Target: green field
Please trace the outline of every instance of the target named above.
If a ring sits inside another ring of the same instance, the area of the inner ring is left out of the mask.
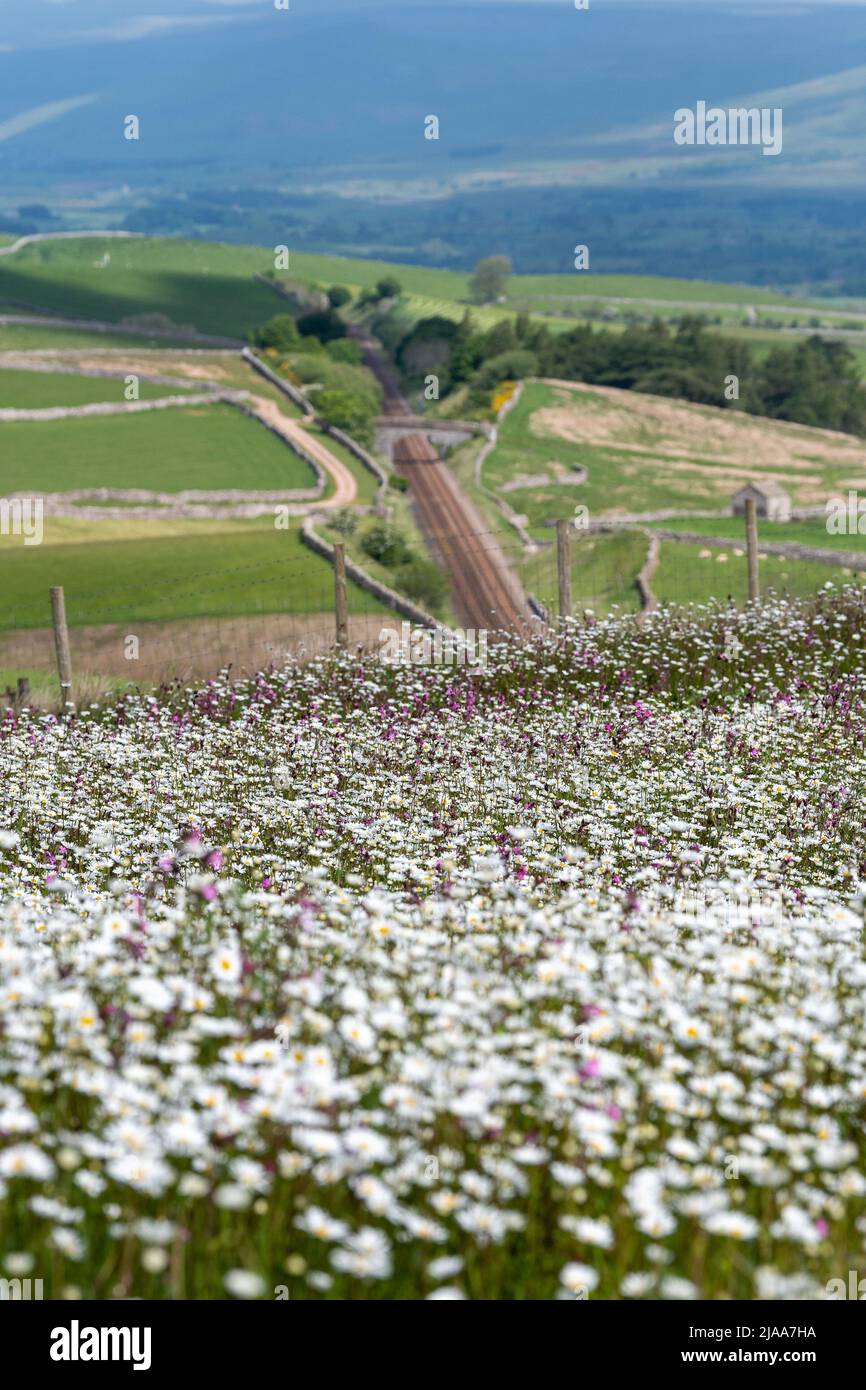
[[[705,303],[745,307],[750,305],[791,309],[829,306],[825,301],[793,298],[774,290],[751,286],[653,276],[609,275],[575,271],[571,274],[514,276],[509,284],[508,299],[546,298],[552,296],[676,301],[686,305]]]
[[[518,560],[525,587],[552,611],[557,604],[551,521],[586,505],[591,517],[666,509],[721,508],[749,476],[779,476],[802,506],[842,491],[866,473],[855,440],[718,410],[598,388],[576,391],[529,382],[520,402],[503,423],[498,447],[485,463],[484,484],[517,514],[546,549]],[[165,523],[141,522],[120,499],[110,523],[48,517],[44,546],[24,548],[8,537],[0,543],[5,628],[47,623],[46,592],[51,582],[65,584],[73,624],[326,611],[332,604],[331,568],[301,547],[296,531],[275,533],[270,519],[242,523],[219,518],[199,524],[166,514]],[[0,493],[100,488],[180,490],[288,490],[313,486],[312,472],[266,429],[227,406],[217,404],[142,415],[3,425]],[[0,261],[0,297],[112,323],[157,312],[182,329],[238,337],[281,310],[277,296],[254,278],[272,263],[268,249],[154,238],[104,239],[39,243]],[[747,304],[784,316],[832,307],[749,287],[647,277],[575,275],[512,277],[504,304],[471,309],[478,327],[487,328],[526,304],[551,311],[551,329],[564,332],[588,306],[582,295],[636,300],[636,310],[667,315],[707,302],[717,306],[726,332],[750,341],[758,354],[792,338],[737,322]],[[393,316],[407,331],[419,317],[461,318],[467,307],[470,277],[460,272],[294,253],[286,279],[363,290],[391,272],[405,289]],[[683,528],[732,540],[726,559],[702,556],[700,547],[665,542],[654,588],[663,602],[745,597],[745,560],[737,554],[741,521],[683,519]],[[635,578],[646,556],[647,538],[639,532],[586,536],[576,531],[572,559],[575,610],[637,609]],[[122,381],[0,368],[0,405],[36,408],[122,398]],[[34,325],[0,327],[0,348],[42,347],[120,348],[134,361],[146,343],[154,349],[151,369],[170,376],[183,357],[158,340]],[[763,582],[797,593],[813,591],[835,574],[831,567],[772,558],[762,565]],[[245,387],[298,414],[272,387],[226,353],[199,359],[223,385]],[[475,489],[471,466],[477,443],[455,454],[454,468],[513,557],[520,553],[516,535],[493,502]],[[784,538],[842,550],[866,548],[859,537],[828,537],[821,520],[784,528]],[[372,504],[377,483],[343,446],[326,440],[359,482],[359,504]],[[558,481],[578,466],[588,470],[584,484]],[[353,589],[353,612],[370,611],[371,601]],[[175,390],[141,383],[145,400]],[[497,492],[517,477],[532,479],[528,487]],[[622,305],[610,327],[620,330],[630,306]],[[232,582],[215,581],[227,566]]]
[[[35,243],[0,261],[0,299],[112,322],[151,311],[165,314],[178,326],[194,326],[198,331],[245,337],[250,329],[275,313],[275,295],[252,277],[273,267],[273,254],[265,248],[143,237],[126,239],[96,238]],[[582,299],[635,299],[639,309],[644,301],[658,300],[685,308],[706,302],[736,309],[751,305],[788,311],[811,309],[829,314],[838,309],[832,302],[790,298],[775,291],[753,287],[649,276],[574,274],[512,277],[507,290],[506,308],[563,297],[561,306],[580,314]],[[379,261],[293,252],[286,278],[323,286],[339,283],[356,290],[372,287],[384,275],[396,275],[408,296],[460,304],[461,313],[470,293],[468,273]],[[105,251],[111,258],[108,266],[97,264]]]
[[[776,523],[758,520],[759,542],[794,543],[822,549],[855,552],[866,550],[866,534],[857,533],[837,535],[827,532],[825,518],[817,517],[811,520]],[[681,530],[717,538],[729,538],[741,544],[744,540],[744,523],[742,518],[697,518],[685,517],[682,521],[670,520],[659,524],[668,530]]]
[[[683,605],[730,597],[739,607],[748,600],[747,562],[743,552],[711,550],[707,555],[696,545],[664,541],[661,544],[660,563],[652,582],[652,588],[660,603]],[[837,585],[863,582],[863,575],[850,575],[828,564],[768,555],[760,561],[760,585],[763,596],[769,591],[796,597],[810,596],[830,583]]]
[[[186,490],[270,490],[310,488],[316,482],[309,467],[267,429],[227,405],[204,405],[131,415],[3,424],[0,464],[0,494],[21,491],[57,492],[101,487],[176,492]]]
[[[625,532],[582,537],[575,533],[571,546],[573,611],[577,615],[587,608],[600,616],[609,613],[614,607],[624,612],[634,612],[640,608],[639,596],[634,582],[645,561],[648,543],[646,537],[639,532]],[[525,590],[544,605],[553,620],[558,612],[558,597],[555,547],[548,548],[526,559],[520,566],[520,577]]]
[[[420,320],[433,317],[440,317],[459,323],[469,307],[476,330],[486,331],[505,318],[515,318],[514,312],[505,307],[485,307],[471,306],[453,299],[407,293],[403,295],[398,305],[392,310],[389,321],[405,333],[410,332],[413,326]]]
[[[614,610],[636,612],[640,606],[635,580],[648,554],[648,537],[640,531],[625,531],[611,534],[583,535],[576,531],[571,537],[573,613],[578,616],[588,608],[601,617]],[[730,549],[704,551],[696,544],[661,541],[658,567],[650,585],[660,603],[682,605],[730,599],[740,607],[748,600],[748,576],[743,546],[733,544]],[[822,562],[806,562],[786,557],[766,556],[760,562],[761,590],[803,597],[813,594],[830,582],[836,584],[866,582],[866,575],[855,575]],[[551,547],[524,561],[519,570],[524,588],[547,607],[553,619],[558,610],[555,548]]]
[[[158,312],[167,316],[178,328],[192,326],[200,332],[245,338],[251,328],[275,314],[275,295],[252,277],[267,268],[273,257],[263,249],[222,246],[217,244],[153,238],[91,239],[36,243],[0,260],[0,301],[15,301],[80,317],[116,322],[141,314]],[[105,251],[111,256],[110,264],[103,267],[97,263]]]
[[[185,340],[120,332],[103,332],[92,329],[80,329],[41,324],[34,318],[32,324],[5,324],[0,321],[0,351],[17,352],[23,351],[69,349],[73,350],[106,349],[152,349],[165,350],[174,346],[183,346]]]
[[[761,331],[776,334],[783,328],[792,327],[812,331],[822,326],[845,328],[856,334],[862,333],[866,308],[860,312],[844,310],[827,302],[821,306],[794,301],[765,304],[744,298],[742,302],[731,303],[711,297],[716,286],[708,285],[703,288],[710,298],[679,296],[676,292],[676,282],[671,282],[671,296],[642,295],[636,290],[622,296],[580,292],[580,285],[572,286],[572,293],[537,295],[520,294],[519,277],[513,277],[519,288],[507,296],[507,302],[518,309],[577,318],[598,319],[602,312],[613,323],[628,323],[636,316],[643,318],[655,317],[671,322],[687,314],[704,316],[713,327],[732,326],[748,328],[755,336]],[[754,308],[757,316],[753,321],[745,312]],[[730,286],[718,287],[729,290]]]
[[[266,520],[261,523],[225,523],[220,531],[188,523],[185,533],[163,536],[160,522],[150,522],[150,534],[134,539],[97,540],[31,547],[7,543],[0,550],[0,590],[5,598],[0,613],[0,631],[50,626],[49,587],[64,586],[68,621],[72,626],[186,618],[225,617],[260,613],[289,614],[325,613],[333,610],[333,572],[331,566],[301,543],[299,528],[279,532]],[[381,607],[369,595],[350,584],[350,612],[377,612]]]
[[[100,402],[125,403],[125,383],[123,375],[116,378],[83,376],[57,372],[53,373],[0,367],[0,408],[38,409],[49,407],[70,407]],[[191,385],[177,387],[139,381],[139,398],[143,400],[155,399],[171,395],[187,394],[194,389]]]

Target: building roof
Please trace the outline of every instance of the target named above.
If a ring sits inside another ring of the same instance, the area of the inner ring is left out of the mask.
[[[738,490],[734,495],[735,500],[751,490],[766,497],[777,497],[788,498],[789,494],[777,481],[770,479],[750,483]]]

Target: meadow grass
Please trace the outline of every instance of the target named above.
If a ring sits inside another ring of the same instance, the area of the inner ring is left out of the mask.
[[[700,475],[665,476],[657,457],[653,463],[616,447],[575,442],[539,433],[531,420],[537,410],[560,404],[557,389],[533,383],[525,385],[522,398],[502,422],[497,447],[485,462],[483,476],[485,484],[493,489],[520,476],[551,475],[555,464],[568,471],[584,466],[589,474],[585,482],[572,485],[552,482],[501,494],[514,511],[526,517],[530,533],[540,539],[550,538],[545,526],[548,521],[571,516],[578,505],[588,506],[591,516],[603,516],[623,512],[642,512],[670,507],[711,506],[721,504],[716,490],[701,490]],[[599,409],[609,409],[607,400],[598,395]]]
[[[574,531],[571,542],[571,564],[573,609],[577,615],[587,608],[600,615],[606,615],[616,609],[622,612],[635,612],[641,607],[635,581],[646,557],[648,539],[641,533],[625,531],[619,533],[588,535]],[[558,615],[558,594],[555,549],[551,548],[524,560],[520,566],[520,577],[525,589],[546,607],[553,622]]]
[[[32,324],[0,324],[0,351],[12,352],[42,350],[121,349],[125,350],[144,349],[163,349],[184,345],[183,339],[157,338],[145,334],[115,333],[69,327],[62,328],[41,324],[35,318]]]
[[[661,541],[659,566],[651,582],[653,590],[660,603],[677,605],[702,604],[715,600],[723,601],[729,598],[739,607],[748,601],[748,574],[744,546],[733,546],[728,551],[713,549],[704,552],[696,545],[681,542]],[[864,575],[850,574],[825,563],[766,554],[759,562],[760,591],[795,598],[814,596],[828,585],[864,583]]]
[[[55,406],[70,407],[99,402],[125,403],[125,375],[119,375],[118,379],[0,367],[0,408],[37,409]],[[183,386],[171,386],[139,381],[139,399],[147,400],[173,395],[184,395],[195,389],[193,385]]]
[[[144,489],[168,492],[233,489],[254,490],[306,489],[316,485],[311,469],[269,430],[228,405],[205,405],[128,415],[2,424],[3,453],[0,462],[0,493],[33,490],[47,492],[89,488]]]
[[[0,631],[50,625],[49,587],[63,585],[69,625],[109,624],[135,620],[164,621],[171,618],[214,617],[269,613],[302,614],[333,611],[333,569],[301,543],[299,528],[280,532],[267,520],[262,523],[223,523],[221,529],[198,530],[194,521],[178,534],[162,535],[160,522],[151,522],[152,535],[135,539],[97,540],[95,528],[88,540],[54,545],[49,542],[37,547],[7,544],[0,548],[0,590],[4,594]],[[380,606],[365,592],[350,584],[350,612],[376,612]]]
[[[828,533],[824,516],[806,520],[786,522],[772,522],[762,519],[758,521],[759,542],[794,543],[821,549],[855,552],[866,549],[866,536],[856,533],[839,535]],[[744,519],[739,517],[705,518],[684,517],[681,521],[674,519],[659,524],[668,530],[679,530],[702,534],[715,538],[729,538],[741,545],[744,539]]]

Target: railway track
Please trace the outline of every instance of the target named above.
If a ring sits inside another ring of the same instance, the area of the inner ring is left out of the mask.
[[[497,542],[424,435],[410,432],[396,444],[394,460],[396,470],[407,479],[418,519],[429,549],[450,578],[454,608],[463,627],[477,630],[523,632],[530,628],[531,616],[528,601],[510,570]],[[385,393],[384,414],[412,417],[412,409],[401,392],[393,367],[378,347],[357,329],[354,335],[360,343],[365,364],[377,377]]]
[[[516,586],[507,571],[494,537],[478,528],[448,470],[423,435],[410,436],[415,456],[412,461],[396,464],[398,471],[408,480],[422,530],[429,547],[451,579],[454,606],[463,626],[477,630],[523,631],[528,625],[528,612],[523,610],[514,591]]]

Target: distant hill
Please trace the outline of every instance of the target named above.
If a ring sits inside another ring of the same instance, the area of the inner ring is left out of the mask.
[[[190,326],[199,332],[245,337],[249,330],[281,309],[276,293],[254,277],[273,267],[273,256],[266,248],[167,238],[138,236],[127,238],[74,237],[32,242],[11,254],[0,254],[0,311],[8,312],[14,306],[115,323],[158,312],[177,326]],[[533,312],[579,307],[582,296],[603,303],[609,298],[651,315],[698,311],[703,304],[713,304],[733,321],[749,305],[788,318],[800,308],[802,321],[816,303],[767,289],[661,277],[571,276],[512,276],[503,307],[472,311],[482,325],[500,314],[528,306]],[[458,318],[469,307],[469,276],[463,272],[418,265],[292,252],[290,276],[325,287],[341,283],[357,291],[372,286],[385,274],[396,274],[407,296],[406,321],[437,313]]]
[[[522,271],[567,271],[575,240],[594,244],[598,270],[849,288],[865,278],[854,230],[862,226],[866,68],[862,7],[845,4],[711,5],[600,0],[583,13],[564,3],[359,4],[339,9],[298,0],[284,13],[265,3],[209,6],[174,0],[153,16],[118,17],[102,0],[83,0],[71,6],[38,6],[47,22],[25,21],[18,5],[0,39],[0,231],[42,224],[18,210],[41,202],[67,226],[98,225],[338,252],[467,268],[483,253],[506,250]],[[768,101],[785,107],[785,146],[780,159],[763,159],[759,150],[681,150],[672,145],[673,112],[700,99],[722,105]],[[128,113],[140,117],[141,139],[127,142],[121,129]],[[424,140],[424,119],[433,113],[441,120],[439,141]],[[822,190],[821,218],[815,216],[814,189]]]

